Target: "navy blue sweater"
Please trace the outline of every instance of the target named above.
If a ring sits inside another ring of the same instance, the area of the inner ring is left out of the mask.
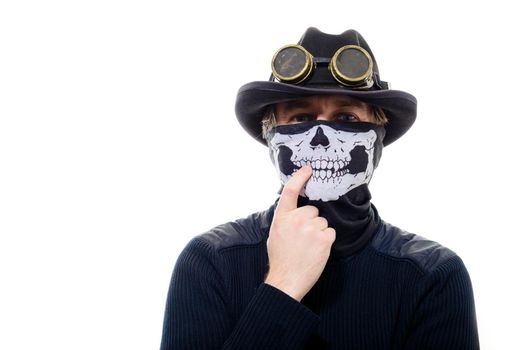
[[[262,282],[268,269],[268,260],[266,243],[274,207],[252,215],[247,218],[219,226],[191,241],[179,256],[172,277],[167,299],[161,349],[406,349],[428,350],[435,349],[479,349],[472,288],[468,273],[461,260],[456,254],[436,243],[406,232],[383,222],[366,247],[356,254],[339,261],[329,261],[319,280],[300,303],[279,290]]]

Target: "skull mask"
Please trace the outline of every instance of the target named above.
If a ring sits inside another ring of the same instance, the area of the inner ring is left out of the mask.
[[[278,171],[282,184],[286,183],[295,171],[306,165],[311,166],[314,171],[301,194],[311,200],[334,201],[360,185],[368,184],[377,165],[381,154],[384,131],[383,127],[368,123],[350,123],[326,121],[315,121],[305,123],[276,126],[269,135],[268,142],[271,158]]]

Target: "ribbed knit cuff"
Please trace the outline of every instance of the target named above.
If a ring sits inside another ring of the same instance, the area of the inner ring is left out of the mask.
[[[228,341],[232,348],[267,349],[299,349],[303,347],[308,338],[312,335],[319,323],[319,317],[305,306],[278,289],[262,282],[236,326],[233,335]]]

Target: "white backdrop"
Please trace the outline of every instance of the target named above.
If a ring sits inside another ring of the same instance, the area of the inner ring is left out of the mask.
[[[371,185],[374,201],[384,220],[449,246],[465,260],[474,285],[482,349],[523,349],[522,330],[523,301],[521,200],[523,195],[521,143],[523,67],[521,12],[509,1],[382,1],[315,1],[201,2],[97,0],[87,1],[7,1],[0,3],[0,349],[154,349],[159,347],[165,300],[171,272],[179,252],[192,237],[216,225],[268,207],[277,198],[278,180],[265,148],[253,140],[238,126],[233,109],[237,89],[246,82],[268,79],[270,59],[277,47],[296,42],[309,25],[336,34],[353,27],[363,34],[377,58],[382,78],[398,89],[413,93],[419,100],[419,117],[413,128],[401,140],[386,148]]]

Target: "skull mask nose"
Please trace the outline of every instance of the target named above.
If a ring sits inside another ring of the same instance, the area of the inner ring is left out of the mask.
[[[318,128],[315,135],[309,144],[314,147],[321,145],[325,147],[329,146],[329,141],[327,137],[325,135],[321,127],[318,127]]]

